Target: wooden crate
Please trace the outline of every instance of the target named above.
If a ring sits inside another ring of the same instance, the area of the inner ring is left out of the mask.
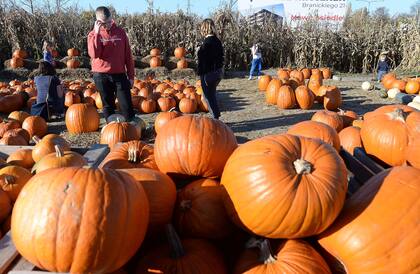
[[[10,230],[0,241],[0,274],[8,273],[21,274],[29,273],[33,274],[40,273],[47,273],[40,271],[33,271],[36,267],[31,263],[19,255],[12,241]],[[103,145],[95,144],[88,149],[78,148],[72,148],[72,150],[77,152],[83,155],[87,161],[89,166],[94,167],[98,167],[103,160],[109,152],[109,149],[107,145]],[[7,157],[11,153],[17,150],[27,148],[34,148],[30,146],[0,146],[0,157]]]

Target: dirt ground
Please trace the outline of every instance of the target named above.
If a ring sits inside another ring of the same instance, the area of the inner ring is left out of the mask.
[[[287,131],[288,127],[298,122],[310,119],[314,112],[318,110],[323,109],[322,105],[316,103],[311,110],[291,109],[293,110],[283,110],[279,109],[275,106],[270,106],[265,103],[265,93],[257,91],[257,79],[249,81],[244,73],[237,73],[234,77],[230,77],[222,80],[218,88],[218,99],[222,114],[220,119],[224,122],[232,129],[237,137],[239,143],[267,135],[281,133]],[[367,92],[361,89],[361,82],[371,80],[373,76],[364,74],[337,74],[343,79],[340,81],[330,80],[326,80],[325,84],[338,86],[342,93],[343,102],[342,109],[354,111],[360,115],[386,104],[397,103],[393,100],[380,98],[377,90]],[[52,121],[49,125],[50,132],[62,135],[75,147],[87,147],[92,144],[99,143],[99,132],[85,134],[73,136],[67,133],[64,121]],[[151,114],[136,114],[147,123],[148,127],[141,138],[148,142],[152,143],[154,139],[153,123],[157,113]],[[275,75],[275,70],[263,71],[267,74]],[[193,84],[197,79],[189,79]],[[104,125],[104,119],[101,119],[101,125]]]

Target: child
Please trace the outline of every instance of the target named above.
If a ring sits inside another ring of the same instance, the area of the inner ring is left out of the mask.
[[[387,52],[382,52],[379,57],[379,59],[377,71],[377,77],[378,83],[381,81],[383,76],[389,72],[389,66],[386,60],[387,58]]]
[[[53,59],[52,52],[52,44],[48,41],[44,41],[43,44],[43,60],[50,63],[51,65],[55,66],[55,63]]]
[[[259,76],[261,72],[262,64],[262,57],[259,44],[257,43],[250,48],[251,49],[252,57],[253,57],[251,65],[250,74],[249,79],[247,80],[252,80],[252,77],[254,73],[255,68],[257,68],[257,76]]]

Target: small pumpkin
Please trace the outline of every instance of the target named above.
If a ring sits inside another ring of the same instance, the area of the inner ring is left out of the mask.
[[[177,62],[177,69],[184,69],[188,68],[188,62],[183,58],[178,61]]]
[[[311,70],[307,68],[304,68],[300,71],[303,73],[304,79],[309,79],[311,75]]]
[[[360,128],[351,126],[349,126],[342,130],[339,134],[340,143],[344,150],[348,151],[349,153],[353,155],[354,151],[354,149],[358,147],[361,148],[363,147],[361,138],[360,133]]]
[[[38,173],[48,169],[54,168],[71,167],[82,167],[88,164],[83,156],[75,152],[71,151],[63,151],[59,145],[55,145],[55,152],[50,154],[45,155],[39,162],[37,162],[33,169],[33,173]]]
[[[298,80],[300,81],[298,82],[303,82],[305,78],[304,77],[303,72],[299,70],[292,70],[290,73],[290,78],[294,78]]]
[[[343,127],[347,127],[351,125],[352,125],[353,121],[357,119],[358,119],[358,115],[354,111],[346,110],[339,109],[338,115],[342,118],[343,123]]]
[[[157,101],[160,110],[165,112],[168,111],[173,108],[176,107],[176,102],[174,98],[169,96],[166,96],[159,98]]]
[[[7,136],[0,139],[0,145],[15,146],[23,146],[28,145],[28,142],[24,139],[25,138],[19,135],[15,135],[17,136]]]
[[[320,122],[330,126],[335,129],[337,133],[340,132],[343,128],[343,120],[339,114],[335,112],[327,110],[320,110],[322,111],[318,111],[312,116],[311,120],[314,121]]]
[[[32,176],[30,172],[26,169],[22,167],[18,166],[7,166],[0,169],[0,187],[9,197],[12,202],[16,201],[17,198],[20,192],[25,185]]]
[[[295,94],[293,90],[290,86],[286,85],[282,85],[284,86],[281,86],[278,92],[277,105],[280,109],[290,109],[295,107],[296,105],[296,99]]]
[[[74,48],[71,48],[67,50],[67,55],[70,57],[75,57],[80,55],[80,53],[78,49]]]
[[[46,135],[48,130],[48,126],[46,122],[42,117],[38,116],[29,116],[24,120],[22,124],[22,128],[26,130],[32,138],[34,136],[42,137]]]
[[[19,166],[20,166],[27,169],[31,169],[35,163],[32,157],[32,149],[21,149],[12,153],[8,156],[7,161],[10,165]]]
[[[152,57],[150,60],[150,67],[153,68],[160,67],[162,65],[162,61],[159,56],[154,56],[156,57]]]
[[[73,58],[71,58],[67,60],[66,65],[68,69],[76,69],[80,67],[80,62],[77,60]]]
[[[10,67],[14,69],[19,68],[25,67],[24,66],[24,60],[21,58],[13,57],[10,61]]]
[[[262,75],[258,81],[258,90],[261,91],[266,91],[267,88],[269,84],[272,79],[270,75],[263,75],[263,77]]]
[[[331,79],[332,77],[332,73],[330,68],[321,68],[320,70],[322,74],[323,79]]]
[[[179,59],[183,58],[186,54],[186,51],[184,47],[177,47],[176,49],[175,47],[174,54],[175,58]]]
[[[140,140],[140,134],[134,125],[126,122],[121,122],[118,120],[108,124],[102,128],[101,132],[100,143],[103,144],[107,144],[111,148],[117,143],[122,142],[126,142],[134,140]]]
[[[301,85],[295,91],[296,100],[300,108],[306,110],[310,109],[313,106],[315,97],[314,98],[314,94],[306,87],[307,86]]]
[[[323,104],[325,109],[330,110],[336,110],[341,106],[342,102],[341,93],[339,89],[335,86],[327,86],[329,87],[325,87],[325,95],[324,93],[323,100]],[[319,91],[321,94],[320,90],[324,87],[321,87]]]
[[[40,161],[43,157],[51,153],[55,152],[55,146],[58,145],[60,146],[62,150],[67,151],[71,151],[70,146],[68,142],[63,138],[55,134],[48,134],[42,139],[41,139],[36,136],[32,138],[36,144],[32,150],[32,157],[35,162],[36,162]]]
[[[26,51],[21,49],[17,49],[13,52],[12,56],[13,58],[17,58],[24,59],[28,57],[28,55]]]
[[[197,110],[197,101],[194,99],[186,98],[182,98],[179,103],[179,108],[182,113],[195,113]]]
[[[156,48],[152,48],[154,49],[151,49],[150,54],[152,57],[159,56],[160,56],[161,52],[160,49]]]
[[[97,131],[99,127],[100,119],[99,115],[95,107],[91,105],[87,104],[72,104],[68,109],[65,116],[65,121],[68,132],[73,134],[77,134]]]
[[[406,83],[404,80],[400,80],[396,79],[392,84],[391,88],[396,88],[400,91],[402,92],[405,91]]]
[[[420,81],[413,80],[409,80],[406,85],[405,88],[406,93],[411,94],[418,94],[420,90]]]
[[[66,107],[69,107],[74,104],[78,104],[81,103],[81,99],[79,95],[79,94],[72,92],[67,92],[65,96],[65,100],[64,103]]]
[[[277,75],[280,80],[287,80],[291,77],[290,76],[288,71],[283,69],[279,69],[277,72]]]
[[[6,132],[13,129],[17,129],[20,128],[20,124],[19,122],[15,120],[12,120],[8,119],[10,120],[5,120],[0,123],[0,137],[3,137]]]
[[[30,114],[24,111],[14,111],[9,114],[8,118],[19,122],[21,125],[25,119],[30,116]]]
[[[182,114],[179,112],[174,110],[174,108],[167,112],[162,112],[157,115],[155,119],[154,127],[156,134],[158,134],[162,127],[168,123],[171,120],[181,116]]]

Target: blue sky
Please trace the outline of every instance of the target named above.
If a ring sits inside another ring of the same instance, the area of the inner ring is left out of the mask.
[[[146,0],[118,0],[120,1],[110,0],[106,1],[102,0],[93,0],[89,1],[77,0],[73,1],[83,8],[89,8],[89,6],[95,7],[101,5],[108,5],[112,4],[119,12],[123,12],[128,11],[129,13],[134,12],[142,12],[146,10],[147,6]],[[398,13],[409,12],[410,8],[417,0],[385,0],[382,2],[376,2],[371,4],[371,11],[382,6],[386,6],[391,14]],[[222,1],[218,0],[190,0],[192,6],[191,11],[197,13],[203,16],[207,16],[209,12],[217,8]],[[186,10],[187,4],[187,0],[154,0],[154,6],[162,11],[174,11],[178,8]],[[367,3],[362,1],[350,0],[352,4],[353,9],[355,9],[367,6]],[[281,3],[281,0],[278,1]]]

